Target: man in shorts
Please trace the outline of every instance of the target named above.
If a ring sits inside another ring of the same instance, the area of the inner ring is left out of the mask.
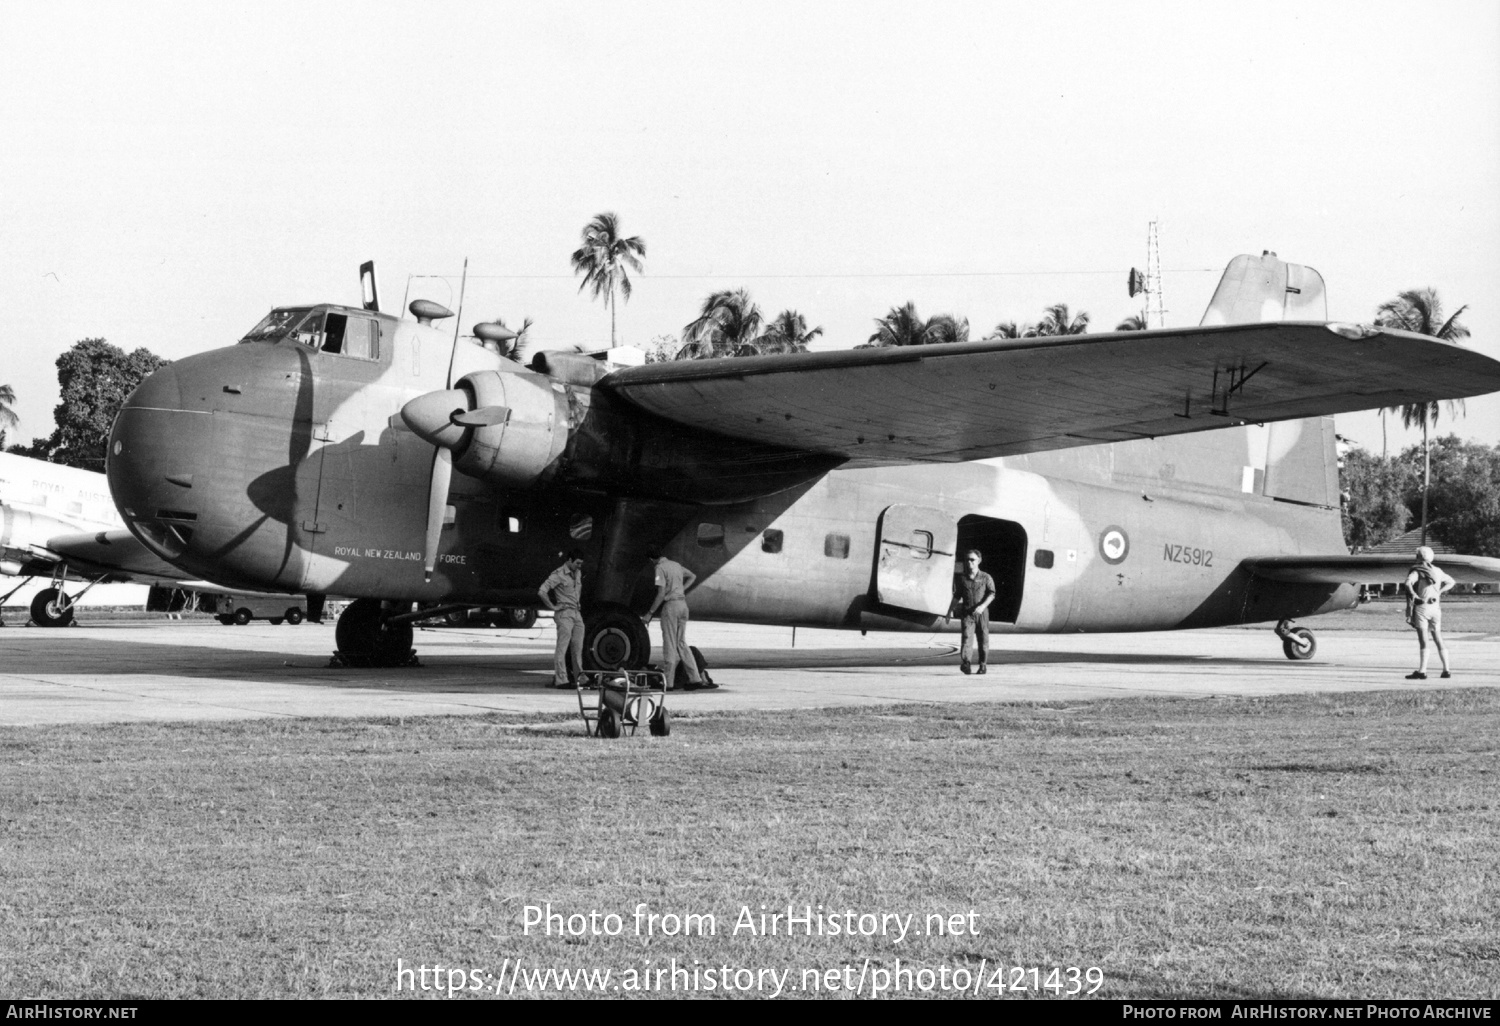
[[[565,562],[550,575],[538,590],[542,603],[554,612],[556,635],[553,688],[569,688],[575,685],[574,675],[582,671],[584,624],[580,610],[583,556],[577,549],[570,551]],[[569,652],[573,661],[572,670],[568,665]]]
[[[654,550],[648,556],[655,568],[656,594],[650,608],[642,619],[647,625],[660,607],[665,679],[665,686],[670,689],[675,686],[677,665],[682,665],[688,679],[684,690],[715,689],[717,685],[705,682],[700,674],[685,635],[689,614],[685,593],[696,581],[696,574]]]
[[[1451,678],[1449,657],[1441,633],[1441,595],[1456,585],[1455,579],[1433,564],[1434,554],[1430,547],[1422,546],[1416,552],[1417,563],[1405,579],[1407,621],[1416,630],[1419,644],[1419,668],[1407,676],[1407,680],[1424,680],[1427,676],[1428,652],[1427,641],[1429,634],[1437,648],[1443,668],[1441,678]]]
[[[994,582],[990,575],[980,570],[983,555],[976,548],[966,551],[964,570],[954,576],[953,597],[946,620],[955,615],[961,617],[962,640],[960,669],[965,675],[972,672],[969,654],[971,647],[977,649],[977,674],[986,674],[989,637],[988,610],[996,595]]]

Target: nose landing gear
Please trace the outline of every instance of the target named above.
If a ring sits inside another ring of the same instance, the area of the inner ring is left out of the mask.
[[[1290,619],[1279,621],[1274,632],[1281,638],[1284,654],[1289,660],[1300,661],[1311,659],[1317,649],[1316,638],[1309,628],[1295,626]]]

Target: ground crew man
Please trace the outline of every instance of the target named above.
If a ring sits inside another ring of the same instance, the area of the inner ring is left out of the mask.
[[[1429,634],[1437,648],[1443,668],[1441,678],[1451,678],[1449,657],[1441,633],[1440,597],[1457,583],[1450,575],[1433,565],[1434,553],[1430,547],[1423,546],[1416,550],[1417,563],[1408,575],[1403,586],[1407,594],[1406,610],[1408,623],[1416,630],[1419,644],[1419,668],[1407,676],[1407,680],[1425,680],[1428,661],[1427,638]]]
[[[689,614],[685,593],[696,582],[696,574],[658,552],[651,552],[648,557],[655,567],[656,595],[642,622],[649,624],[659,607],[661,612],[665,687],[674,688],[677,668],[681,663],[688,679],[685,690],[718,687],[703,681],[686,639],[686,630]]]
[[[990,575],[979,569],[983,556],[976,548],[965,552],[965,569],[954,577],[953,598],[946,619],[950,619],[955,615],[961,617],[962,640],[960,670],[965,674],[971,673],[969,654],[971,645],[977,648],[977,673],[987,674],[987,655],[989,639],[988,622],[988,608],[995,598],[995,585]]]
[[[583,557],[576,549],[568,554],[567,560],[548,577],[538,590],[542,603],[553,612],[556,629],[553,688],[569,688],[575,686],[575,674],[581,673],[584,635],[584,625],[580,607]],[[567,658],[571,651],[574,666],[569,670]]]

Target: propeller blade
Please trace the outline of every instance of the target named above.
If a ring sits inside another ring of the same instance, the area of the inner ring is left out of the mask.
[[[510,416],[510,409],[503,406],[489,406],[466,412],[455,411],[450,418],[452,424],[465,427],[484,427],[507,423]]]
[[[452,451],[441,446],[436,449],[431,476],[424,550],[424,580],[430,581],[435,568],[441,532],[443,528],[452,473]]]

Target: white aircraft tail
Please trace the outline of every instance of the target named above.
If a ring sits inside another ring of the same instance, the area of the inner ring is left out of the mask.
[[[1302,265],[1285,263],[1269,250],[1258,257],[1239,255],[1230,262],[1200,323],[1205,326],[1273,321],[1327,321],[1326,295],[1323,278],[1317,270]]]
[[[1241,490],[1295,502],[1338,507],[1338,482],[1332,418],[1314,418],[1242,429],[1249,455],[1242,468]],[[1200,323],[1204,326],[1275,321],[1327,321],[1326,287],[1320,273],[1309,267],[1284,262],[1267,250],[1259,257],[1239,255],[1230,262]]]

